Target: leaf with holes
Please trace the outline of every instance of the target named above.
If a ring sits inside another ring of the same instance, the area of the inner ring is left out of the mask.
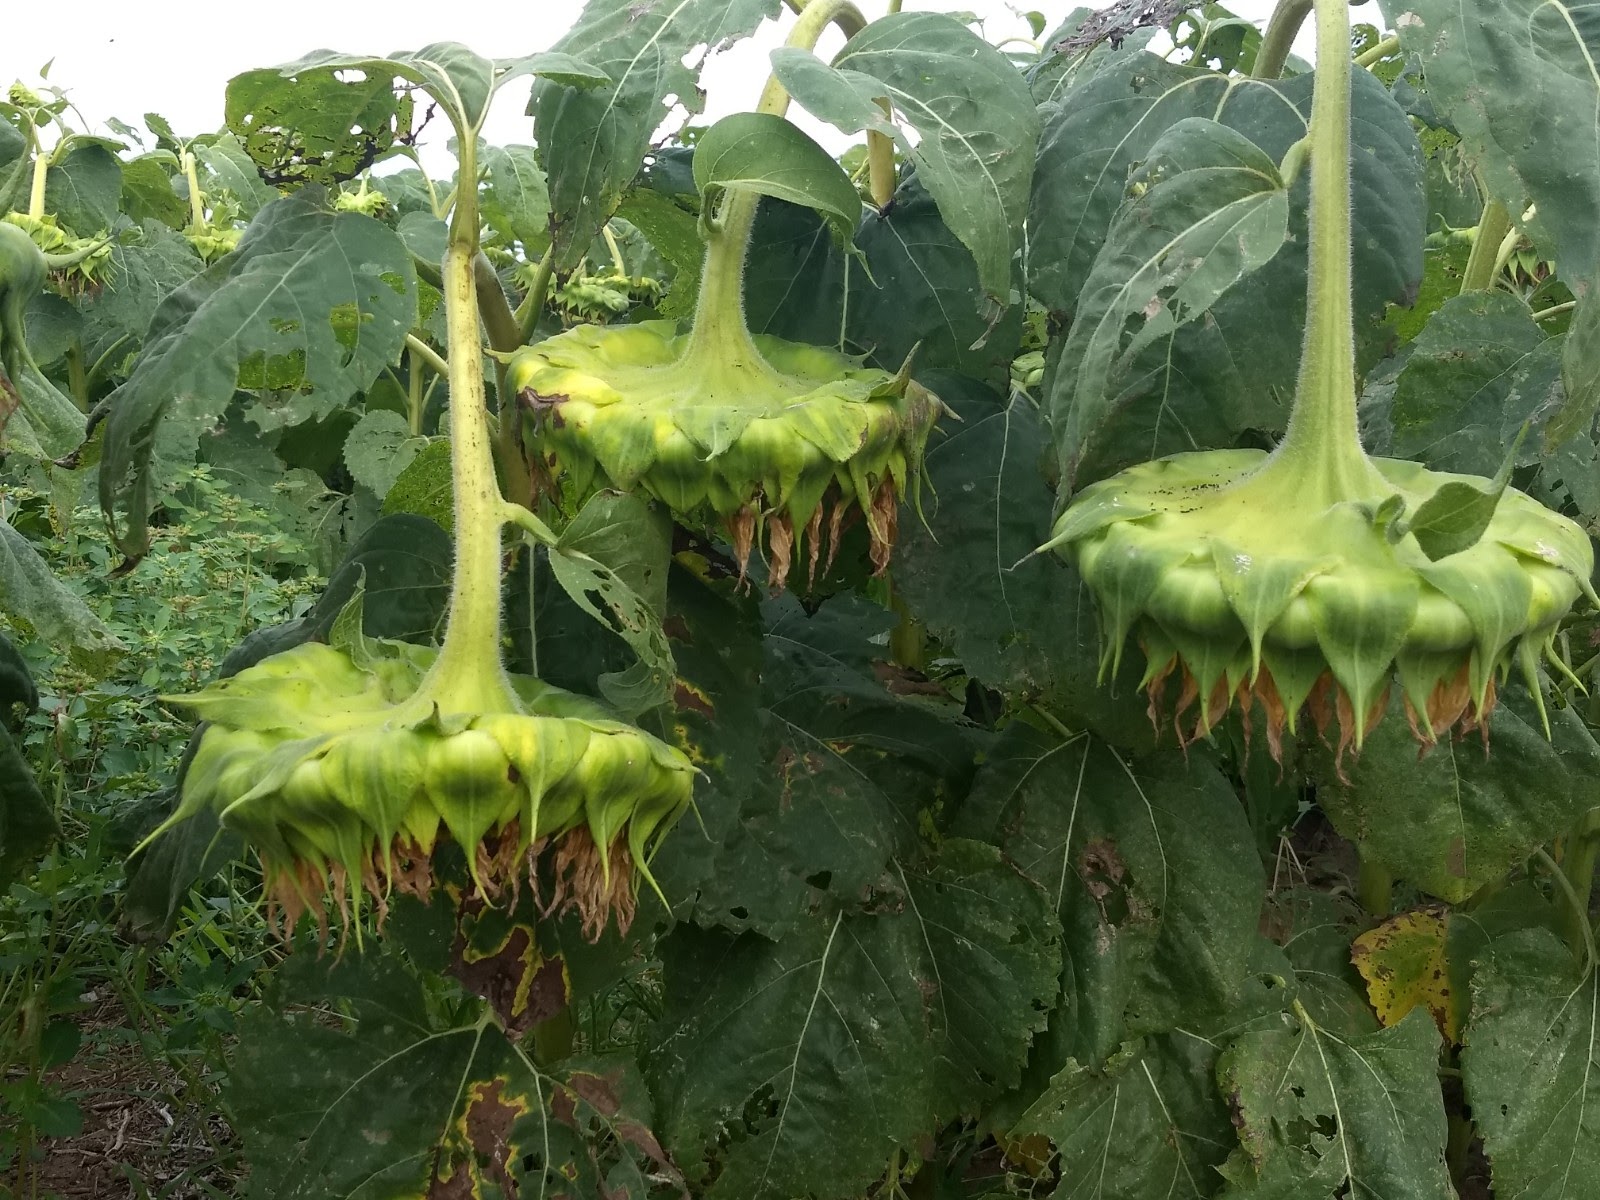
[[[1264,1200],[1269,1197],[1404,1196],[1409,1200],[1453,1200],[1455,1195],[1444,1161],[1446,1118],[1437,1077],[1438,1032],[1425,1014],[1416,1011],[1395,1026],[1365,1036],[1345,1038],[1318,1027],[1302,1009],[1293,1017],[1285,1014],[1280,1028],[1245,1033],[1223,1054],[1218,1079],[1233,1111],[1241,1146],[1222,1169],[1231,1184],[1224,1196]]]
[[[971,836],[995,837],[1010,859],[1048,895],[1062,926],[1079,1018],[1069,1052],[1078,1062],[1097,1068],[1130,1036],[1191,1026],[1221,1016],[1237,1002],[1249,972],[1265,880],[1242,807],[1222,774],[1199,757],[1167,752],[1131,761],[1088,733],[1062,738],[1016,721],[1008,727],[976,780],[959,828]]]

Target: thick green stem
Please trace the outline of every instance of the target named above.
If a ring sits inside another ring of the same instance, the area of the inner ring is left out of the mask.
[[[1263,474],[1272,473],[1313,507],[1388,490],[1361,446],[1358,427],[1352,306],[1351,217],[1349,15],[1345,0],[1322,0],[1317,5],[1317,63],[1310,128],[1309,266],[1306,329],[1295,399],[1284,438]]]
[[[415,702],[436,705],[443,712],[477,711],[493,705],[515,710],[515,699],[503,669],[500,654],[501,527],[505,507],[495,475],[485,394],[474,260],[477,250],[478,220],[475,190],[469,187],[459,189],[441,272],[447,319],[451,457],[454,494],[455,561],[446,634],[438,657],[416,693]],[[476,136],[469,131],[459,138],[460,179],[476,180]]]
[[[1460,292],[1467,293],[1492,289],[1495,278],[1495,266],[1501,243],[1512,230],[1512,221],[1509,213],[1499,201],[1491,199],[1485,204],[1463,276]]]
[[[710,228],[692,331],[680,361],[685,366],[723,373],[771,374],[773,370],[764,360],[747,330],[742,293],[745,259],[760,197],[749,191],[729,191],[724,198],[714,220],[705,223]],[[800,15],[784,44],[789,47],[811,50],[829,25],[836,24],[849,35],[865,27],[865,21],[851,0],[810,0],[798,8]],[[768,80],[756,111],[783,117],[789,105],[789,95],[775,76]]]
[[[1254,65],[1253,77],[1259,79],[1276,79],[1281,75],[1293,42],[1306,18],[1312,11],[1312,0],[1280,0],[1269,19]],[[1348,59],[1348,37],[1339,55]],[[1319,44],[1319,68],[1321,64],[1321,49]]]
[[[532,484],[522,456],[515,401],[507,386],[507,364],[498,358],[495,366],[499,418],[496,451],[509,499],[518,503],[529,503],[532,497]],[[521,348],[523,341],[521,324],[511,309],[498,276],[488,258],[480,252],[475,255],[473,264],[479,311],[491,347],[501,354],[510,354]]]
[[[1392,909],[1394,878],[1388,868],[1363,854],[1360,862],[1357,886],[1357,898],[1368,914],[1381,921],[1387,919]]]

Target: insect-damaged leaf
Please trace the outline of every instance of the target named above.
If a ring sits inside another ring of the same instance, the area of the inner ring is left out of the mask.
[[[1496,1194],[1550,1200],[1578,1196],[1600,1176],[1600,1013],[1600,971],[1579,969],[1567,948],[1548,930],[1526,929],[1493,940],[1473,975],[1473,1009],[1462,1054],[1462,1071],[1468,1098],[1490,1157]]]
[[[416,279],[410,256],[398,236],[374,219],[356,213],[323,213],[302,199],[282,199],[264,208],[232,253],[172,293],[155,312],[136,370],[110,399],[99,480],[101,506],[118,530],[121,549],[135,559],[148,547],[146,522],[154,502],[150,469],[157,433],[164,421],[182,422],[169,436],[179,446],[190,444],[225,410],[238,386],[281,388],[309,394],[313,416],[326,415],[395,360],[416,317]]]
[[[1241,1145],[1221,1170],[1230,1181],[1226,1197],[1295,1200],[1327,1196],[1405,1196],[1409,1200],[1453,1200],[1455,1193],[1444,1163],[1446,1118],[1437,1077],[1438,1033],[1425,1013],[1415,1012],[1393,1027],[1359,1037],[1341,1037],[1315,1025],[1302,1008],[1277,1028],[1244,1033],[1222,1056],[1218,1079],[1233,1111]]]
[[[1097,1072],[1070,1061],[1007,1134],[1007,1143],[1023,1150],[1046,1151],[1028,1139],[1046,1138],[1061,1181],[1053,1195],[1061,1200],[1092,1196],[1097,1200],[1142,1200],[1157,1196],[1177,1200],[1202,1200],[1215,1194],[1216,1169],[1225,1159],[1233,1140],[1229,1115],[1215,1084],[1216,1047],[1204,1038],[1177,1034],[1139,1040],[1122,1048]]]
[[[1213,300],[1204,319],[1189,321],[1156,338],[1122,366],[1121,380],[1102,401],[1104,418],[1057,437],[1069,485],[1076,488],[1133,463],[1176,452],[1233,446],[1246,434],[1280,430],[1295,386],[1306,310],[1306,184],[1303,174],[1289,192],[1288,237],[1272,260]],[[1305,134],[1314,80],[1309,75],[1269,81],[1230,78],[1138,55],[1098,74],[1044,108],[1045,121],[1029,214],[1029,292],[1063,319],[1074,312],[1126,194],[1129,174],[1168,129],[1188,117],[1212,120],[1245,136],[1276,163]],[[1357,346],[1363,365],[1379,352],[1389,333],[1379,325],[1389,302],[1409,300],[1421,279],[1425,207],[1421,150],[1408,116],[1370,73],[1361,71],[1352,80],[1352,193],[1354,292]],[[1047,386],[1070,393],[1075,380],[1047,378]]]
[[[625,1063],[568,1062],[559,1076],[541,1069],[499,1031],[475,1001],[450,996],[449,986],[416,973],[395,954],[353,953],[319,959],[309,951],[293,956],[275,979],[272,1005],[259,1009],[242,1026],[228,1095],[250,1166],[249,1195],[267,1200],[324,1200],[333,1196],[383,1200],[498,1194],[588,1198],[608,1187],[627,1200],[645,1200],[648,1174],[670,1182],[674,1173],[651,1136],[648,1100]]]
[[[1219,1016],[1233,1006],[1249,973],[1265,880],[1242,807],[1221,772],[1196,757],[1187,763],[1174,751],[1129,761],[1089,733],[1066,740],[1014,721],[989,755],[957,827],[964,833],[997,837],[1010,860],[1047,892],[1061,922],[1079,1018],[1067,1052],[1081,1063],[1098,1067],[1129,1035],[1163,1031]]]
[[[1049,404],[1069,476],[1082,444],[1107,417],[1107,406],[1118,396],[1140,351],[1206,312],[1224,293],[1277,256],[1287,232],[1289,194],[1273,160],[1244,135],[1214,121],[1187,117],[1161,133],[1128,184],[1131,198],[1119,209],[1078,300],[1074,319],[1055,371]]]
[[[616,208],[649,149],[651,136],[669,112],[664,100],[669,94],[694,112],[702,105],[695,72],[683,64],[696,47],[715,49],[751,33],[762,19],[777,15],[779,0],[589,0],[577,22],[551,50],[576,54],[610,77],[609,85],[582,91],[548,79],[537,83],[529,106],[548,175],[555,266],[564,271],[574,267]]]
[[[707,1200],[786,1200],[802,1194],[824,1200],[858,1196],[881,1172],[887,1159],[1016,1082],[1029,1047],[1058,989],[1059,945],[1044,898],[985,845],[951,840],[927,867],[895,865],[874,889],[864,912],[812,916],[780,941],[680,927],[664,945],[666,1008],[649,1061],[663,1141]]]

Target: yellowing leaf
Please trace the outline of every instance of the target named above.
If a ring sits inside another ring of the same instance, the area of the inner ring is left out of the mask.
[[[1446,953],[1447,922],[1441,910],[1423,909],[1398,915],[1355,939],[1352,945],[1352,961],[1366,982],[1369,999],[1383,1026],[1395,1025],[1417,1006],[1426,1007],[1449,1042],[1459,1042],[1462,1019],[1462,1005],[1451,984]]]

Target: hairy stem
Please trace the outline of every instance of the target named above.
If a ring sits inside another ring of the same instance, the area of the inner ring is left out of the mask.
[[[497,702],[514,711],[515,701],[500,658],[500,601],[502,498],[494,471],[484,382],[474,259],[477,253],[478,217],[475,191],[470,187],[459,189],[441,272],[448,328],[450,432],[454,510],[455,560],[446,634],[438,657],[416,693],[416,700],[448,712],[473,711]],[[476,137],[469,131],[459,136],[460,179],[476,179]]]
[[[42,219],[45,214],[46,186],[49,163],[49,157],[41,148],[33,161],[33,171],[28,211],[28,216],[35,221]]]
[[[1253,77],[1259,79],[1275,79],[1280,77],[1294,40],[1306,18],[1312,11],[1312,0],[1280,0],[1269,18],[1254,65]],[[1340,51],[1340,57],[1348,59],[1348,39]],[[1319,44],[1318,56],[1320,67],[1321,49]]]
[[[1346,0],[1320,0],[1316,7],[1317,58],[1308,152],[1310,173],[1308,298],[1305,337],[1295,398],[1286,433],[1267,468],[1314,506],[1383,489],[1382,480],[1361,447],[1358,428],[1352,305],[1351,218],[1349,15]]]
[[[197,162],[192,152],[185,150],[181,160],[189,195],[190,221],[197,230],[206,224],[203,198],[198,180]]]
[[[1463,276],[1460,291],[1464,293],[1487,290],[1493,287],[1495,276],[1495,264],[1502,241],[1512,231],[1512,220],[1504,205],[1491,198],[1485,204]]]

